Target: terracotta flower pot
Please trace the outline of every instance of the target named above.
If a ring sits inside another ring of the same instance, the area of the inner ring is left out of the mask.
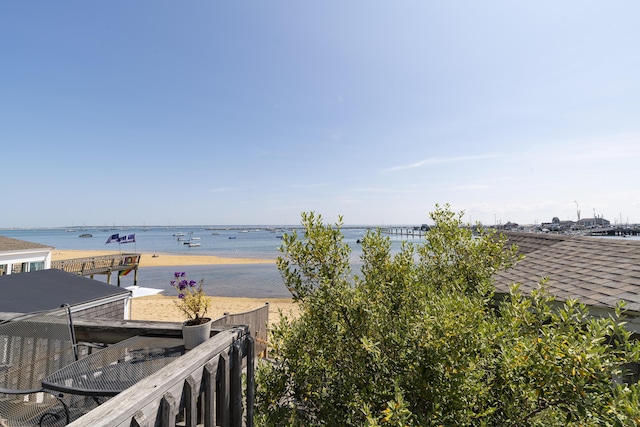
[[[208,319],[206,323],[195,325],[187,325],[188,322],[184,322],[182,326],[182,332],[184,341],[184,345],[185,349],[189,350],[206,341],[209,339],[211,329],[212,319]]]

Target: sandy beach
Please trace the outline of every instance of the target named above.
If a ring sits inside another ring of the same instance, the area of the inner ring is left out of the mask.
[[[294,317],[298,314],[297,307],[290,298],[254,298],[210,296],[211,301],[211,305],[207,316],[215,319],[222,317],[225,312],[235,314],[246,312],[263,306],[267,301],[269,304],[269,324],[273,324],[279,320],[279,310],[289,317]],[[132,299],[132,320],[147,320],[181,322],[185,320],[184,316],[180,313],[176,306],[177,297],[158,295],[153,295]]]
[[[222,316],[225,312],[234,314],[253,310],[262,306],[268,301],[270,307],[269,314],[269,323],[277,322],[279,309],[288,316],[294,316],[298,313],[296,304],[289,298],[260,298],[226,297],[211,295],[211,307],[207,315],[215,319]],[[155,258],[152,253],[143,253],[140,260],[140,267],[159,267],[182,266],[215,264],[219,265],[230,264],[239,264],[274,263],[274,260],[267,260],[247,258],[226,258],[204,255],[181,255],[157,253]],[[176,306],[177,297],[158,294],[136,298],[132,299],[132,319],[139,320],[173,321],[178,322],[185,320],[183,315],[179,311]],[[119,251],[54,250],[52,254],[52,261],[106,255],[118,255]]]
[[[182,255],[159,253],[142,253],[140,261],[140,267],[157,267],[217,264],[257,264],[274,263],[275,261],[271,260],[248,258],[227,258],[205,255]],[[115,251],[95,251],[73,250],[56,250],[52,252],[52,261],[76,258],[91,257],[107,255],[116,255],[121,252]]]

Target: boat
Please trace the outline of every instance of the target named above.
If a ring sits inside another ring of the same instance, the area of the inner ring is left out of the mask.
[[[180,236],[184,236],[184,233],[180,232],[176,232],[178,233],[174,233],[173,236],[175,237]]]
[[[229,239],[236,239],[236,237],[234,236],[229,236]]]
[[[80,238],[89,238],[93,237],[93,235],[88,233],[83,234],[79,235]]]
[[[189,247],[199,247],[200,245],[200,243],[196,242],[190,242],[188,243]]]
[[[191,240],[201,240],[201,237],[191,237]]]

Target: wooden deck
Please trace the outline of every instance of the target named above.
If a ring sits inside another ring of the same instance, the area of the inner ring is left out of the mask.
[[[246,326],[218,327],[210,339],[187,353],[171,364],[114,397],[71,423],[69,427],[91,426],[96,427],[140,426],[173,426],[177,425],[194,426],[199,425],[240,427],[253,425],[254,386],[254,352],[253,341]],[[246,374],[245,386],[243,391],[243,366]]]
[[[174,362],[88,412],[74,414],[70,427],[91,426],[99,427],[152,426],[218,426],[237,427],[253,425],[254,396],[255,385],[254,378],[255,349],[250,327],[245,325],[212,326],[211,339],[189,351]],[[181,323],[167,322],[128,321],[74,319],[73,324],[77,341],[109,345],[137,335],[181,337]],[[0,320],[11,319],[16,313],[0,313]],[[269,311],[267,305],[256,310],[260,316]]]
[[[91,257],[52,261],[51,268],[58,269],[83,276],[88,276],[92,278],[97,274],[102,274],[107,275],[107,283],[111,284],[111,277],[112,273],[117,273],[117,285],[120,286],[120,276],[129,274],[132,270],[134,273],[134,285],[137,285],[137,275],[141,254],[131,253]]]

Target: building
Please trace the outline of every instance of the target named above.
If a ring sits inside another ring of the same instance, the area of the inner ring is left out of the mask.
[[[601,215],[600,217],[596,216],[595,218],[586,218],[580,219],[577,223],[580,227],[587,228],[606,227],[610,227],[610,221],[606,220]]]
[[[0,300],[0,313],[29,313],[56,309],[65,304],[70,305],[75,317],[121,320],[130,318],[130,301],[132,297],[131,291],[85,277],[55,269],[48,269],[25,273],[0,276],[0,291],[3,296]]]
[[[23,272],[37,271],[51,268],[51,252],[53,248],[45,245],[25,241],[2,236],[0,236],[0,276],[13,274]]]
[[[544,230],[553,231],[567,231],[572,229],[576,223],[570,220],[561,220],[557,217],[554,217],[550,223],[542,223],[540,227]]]
[[[51,269],[51,257],[52,247],[36,243],[0,236],[0,287],[3,297],[0,301],[0,312],[9,313],[28,313],[58,308],[63,304],[69,304],[76,316],[112,319],[130,319],[130,307],[131,291],[57,269]]]
[[[549,291],[560,301],[572,298],[588,306],[592,314],[605,316],[614,311],[619,301],[625,301],[629,316],[628,326],[635,334],[640,334],[640,241],[625,239],[610,239],[582,236],[513,232],[503,232],[508,238],[508,245],[516,244],[525,258],[510,269],[496,273],[494,277],[497,292],[507,294],[513,283],[519,283],[523,293],[527,294],[537,287],[542,278],[546,278]]]

